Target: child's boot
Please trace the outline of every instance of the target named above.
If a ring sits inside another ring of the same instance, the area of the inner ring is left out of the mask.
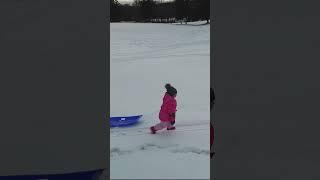
[[[173,127],[167,127],[167,130],[175,130],[176,129],[175,126],[171,126]]]
[[[153,125],[152,127],[150,127],[151,134],[155,134],[156,132],[156,131]]]

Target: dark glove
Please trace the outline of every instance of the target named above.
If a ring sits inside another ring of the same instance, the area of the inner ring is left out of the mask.
[[[175,124],[175,120],[173,120],[172,122],[171,120],[171,125],[174,125]]]

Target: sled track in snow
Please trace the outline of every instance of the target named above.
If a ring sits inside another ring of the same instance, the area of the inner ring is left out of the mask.
[[[166,133],[173,132],[171,133],[178,132],[186,132],[191,133],[195,132],[199,133],[199,131],[201,131],[207,133],[209,136],[210,130],[210,129],[208,125],[199,125],[193,128],[187,128],[191,126],[192,125],[181,127],[176,126],[177,128],[176,130],[170,131],[165,130],[167,129],[161,130],[155,135],[160,134]],[[139,129],[134,129],[137,131],[125,131],[119,132],[121,131],[114,132],[112,132],[117,134],[111,134],[110,137],[116,138],[114,137],[132,136],[139,136],[143,135],[150,134],[150,132],[149,127],[138,130]]]
[[[132,131],[148,129],[151,127],[149,126],[144,126],[142,127],[135,127],[137,128],[129,127],[131,128],[125,127],[121,127],[113,128],[112,127],[111,132],[123,132]],[[178,128],[181,127],[198,126],[205,126],[209,127],[210,126],[210,122],[209,120],[207,121],[201,122],[201,121],[197,123],[189,123],[181,124],[177,123],[175,126]]]
[[[146,132],[128,134],[123,134],[111,135],[110,137],[114,138],[126,136],[134,136],[149,135],[154,135],[149,133],[151,132],[149,131],[144,131]],[[188,130],[174,130],[174,132],[187,132],[192,133],[196,132],[198,133],[199,131],[203,131],[205,130],[209,132],[205,132],[209,135],[210,134],[209,129],[190,129]],[[163,133],[164,132],[157,132],[157,134],[155,134],[155,135]],[[168,131],[166,130],[161,130],[164,131]]]
[[[158,63],[158,61],[151,61],[151,59],[164,59],[164,60],[168,58],[180,58],[194,56],[198,57],[201,56],[206,57],[210,56],[210,52],[206,52],[202,53],[197,53],[181,54],[167,55],[149,56],[129,56],[131,57],[129,61],[127,57],[127,60],[118,60],[121,59],[126,59],[124,58],[117,58],[119,59],[113,58],[113,61],[117,61],[112,63],[120,63],[137,62],[141,62],[146,61],[150,63],[150,62],[154,62]],[[175,59],[175,61],[181,60],[179,59]],[[196,62],[192,61],[190,61],[194,63]]]

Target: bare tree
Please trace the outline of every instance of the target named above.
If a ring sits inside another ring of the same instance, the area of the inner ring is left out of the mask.
[[[116,0],[111,0],[110,5],[110,9],[111,13],[110,14],[110,21],[112,22],[116,21],[119,21],[121,15],[120,10],[120,6],[121,6],[119,2]]]

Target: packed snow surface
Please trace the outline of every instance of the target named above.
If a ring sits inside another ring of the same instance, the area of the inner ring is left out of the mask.
[[[210,121],[209,95],[210,83],[210,42],[209,25],[190,26],[175,24],[137,23],[110,23],[110,89],[110,109],[111,116],[125,116],[142,114],[143,116],[139,123],[131,127],[110,129],[110,178],[115,179],[209,179],[210,175],[210,148],[209,139],[210,131],[209,127]],[[177,99],[176,130],[172,131],[163,130],[153,134],[149,134],[149,127],[159,122],[158,115],[165,90],[164,83],[171,83],[178,91]]]

